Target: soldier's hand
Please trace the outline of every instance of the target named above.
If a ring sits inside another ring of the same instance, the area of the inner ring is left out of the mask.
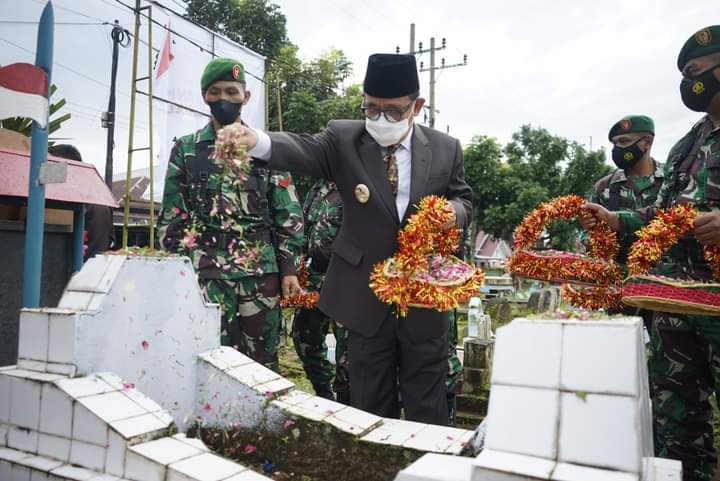
[[[694,228],[691,233],[701,244],[708,246],[720,245],[720,212],[717,211],[700,214],[694,221]]]
[[[597,224],[598,220],[603,220],[607,222],[612,230],[617,232],[620,228],[619,217],[617,213],[608,210],[604,207],[598,204],[592,203],[586,203],[581,206],[583,213],[580,218],[581,226],[586,230],[592,229]]]
[[[448,230],[454,227],[457,227],[457,218],[456,213],[452,204],[448,203],[445,207],[445,211],[451,214],[451,218],[442,227],[443,230]]]
[[[294,275],[283,276],[281,284],[282,292],[283,297],[288,297],[302,293],[302,289],[299,283],[298,277]]]

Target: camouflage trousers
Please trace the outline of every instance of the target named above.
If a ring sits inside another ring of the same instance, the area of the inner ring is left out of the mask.
[[[292,335],[295,349],[303,365],[306,375],[313,385],[328,385],[332,382],[335,393],[349,393],[349,367],[347,349],[348,330],[316,309],[298,309],[293,320]],[[327,358],[327,351],[326,336],[329,330],[331,326],[336,340],[335,355],[335,367]]]
[[[683,465],[683,481],[711,481],[716,470],[717,460],[713,439],[713,411],[709,398],[720,386],[720,319],[712,317],[676,315],[657,312],[654,317],[651,338],[650,376],[652,385],[655,453],[660,457],[681,460]]]
[[[461,390],[462,382],[463,367],[457,354],[458,335],[457,326],[457,312],[453,310],[450,314],[450,318],[448,336],[448,372],[446,382],[447,394],[453,394],[457,393]]]
[[[280,283],[278,274],[267,274],[256,277],[248,277],[235,280],[207,279],[200,279],[201,286],[209,301],[219,304],[221,309],[221,344],[232,347],[271,369],[278,370],[278,360],[277,347],[279,339],[281,323],[281,312],[279,304]]]

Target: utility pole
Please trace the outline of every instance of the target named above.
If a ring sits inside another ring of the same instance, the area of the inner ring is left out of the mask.
[[[437,80],[435,75],[437,71],[449,68],[461,67],[467,65],[467,54],[463,54],[463,61],[455,64],[446,64],[445,57],[441,58],[441,62],[440,66],[436,65],[436,60],[435,53],[441,50],[445,50],[447,46],[446,38],[442,38],[440,47],[435,47],[435,37],[430,37],[430,49],[423,49],[423,43],[419,42],[416,50],[415,45],[415,24],[411,22],[410,29],[410,47],[409,54],[414,55],[430,54],[430,66],[425,69],[424,62],[420,62],[420,72],[429,72],[430,77],[429,84],[429,105],[426,106],[429,111],[428,122],[430,127],[434,128],[436,114],[440,112],[436,107],[436,96],[435,91]],[[396,49],[396,53],[400,53],[399,45]]]
[[[118,20],[115,20],[111,35],[113,42],[111,76],[110,93],[108,105],[108,111],[102,113],[102,127],[108,128],[106,149],[105,183],[110,188],[112,187],[113,167],[114,134],[116,101],[116,91],[118,60],[118,50],[119,46],[128,47],[130,36],[128,31],[120,26]]]

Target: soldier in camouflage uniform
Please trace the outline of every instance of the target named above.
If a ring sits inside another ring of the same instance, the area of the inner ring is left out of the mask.
[[[293,322],[293,337],[295,349],[303,364],[304,369],[317,395],[330,399],[334,399],[333,386],[339,401],[348,405],[350,401],[347,347],[347,330],[316,308],[314,309],[300,309],[296,312]],[[321,180],[315,183],[309,191],[304,204],[306,245],[304,253],[308,263],[309,279],[308,291],[320,292],[332,253],[332,245],[342,222],[342,203],[339,192],[333,182]],[[325,339],[331,325],[336,340],[335,367],[327,360],[327,346]]]
[[[221,306],[222,316],[221,343],[230,345],[270,368],[277,369],[277,348],[281,316],[279,301],[280,292],[287,294],[301,291],[296,276],[296,262],[303,244],[302,212],[290,174],[254,167],[244,182],[223,172],[211,159],[217,129],[239,120],[241,107],[250,99],[250,92],[245,89],[244,70],[240,63],[232,59],[218,58],[208,64],[202,76],[201,85],[202,94],[212,113],[212,121],[197,132],[177,139],[169,160],[161,212],[158,222],[160,244],[165,249],[185,255],[191,259],[207,298]]]
[[[703,245],[720,245],[720,26],[712,26],[698,32],[685,43],[678,58],[678,68],[682,71],[681,93],[683,101],[689,109],[708,113],[671,149],[665,169],[665,178],[654,206],[636,211],[622,211],[616,214],[592,204],[587,206],[588,211],[606,220],[618,231],[633,232],[653,218],[657,208],[667,208],[680,204],[693,204],[704,213],[696,219],[693,231],[668,253],[658,265],[656,272],[676,278],[709,281],[713,277],[703,254]],[[656,312],[653,321],[650,373],[653,386],[653,404],[655,449],[658,456],[682,460],[683,466],[683,480],[711,481],[718,465],[713,442],[713,413],[709,399],[711,394],[717,393],[720,381],[720,331],[717,317],[681,315]]]

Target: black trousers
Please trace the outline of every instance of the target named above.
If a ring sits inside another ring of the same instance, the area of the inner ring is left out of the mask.
[[[423,309],[411,309],[407,318],[399,318],[393,313],[389,314],[375,335],[369,338],[350,329],[348,341],[350,372],[351,402],[353,406],[380,416],[391,418],[400,418],[398,395],[399,388],[406,420],[443,425],[448,425],[448,417],[446,388],[448,345],[447,335],[449,315]]]

